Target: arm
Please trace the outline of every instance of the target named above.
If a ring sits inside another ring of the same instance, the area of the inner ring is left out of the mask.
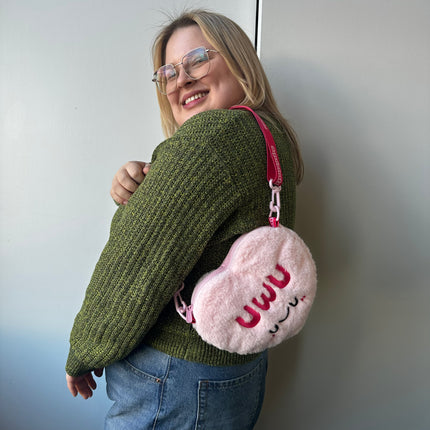
[[[207,124],[194,120],[189,126],[159,146],[150,171],[127,205],[119,207],[112,222],[110,238],[98,262],[88,288],[82,308],[76,318],[71,337],[71,347],[66,368],[69,375],[76,376],[83,375],[93,369],[103,367],[128,355],[142,340],[183,280],[193,267],[216,230],[237,207],[239,196],[223,159],[218,158],[212,144],[220,136],[220,130],[216,130],[211,134],[207,132]]]

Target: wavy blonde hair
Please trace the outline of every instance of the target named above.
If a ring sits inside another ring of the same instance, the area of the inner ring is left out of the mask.
[[[166,46],[170,38],[176,29],[194,25],[198,26],[207,40],[224,59],[228,67],[240,84],[244,92],[245,96],[239,104],[246,105],[257,111],[267,121],[273,122],[272,118],[276,119],[290,138],[296,178],[296,182],[300,183],[303,177],[304,169],[303,163],[296,134],[288,122],[281,114],[274,99],[271,88],[260,61],[251,42],[245,32],[233,21],[223,15],[199,9],[184,12],[161,29],[154,42],[152,49],[152,54],[154,69],[155,71],[165,63],[165,56]],[[166,137],[172,136],[178,127],[173,115],[170,105],[166,96],[157,91],[162,127],[164,133]]]

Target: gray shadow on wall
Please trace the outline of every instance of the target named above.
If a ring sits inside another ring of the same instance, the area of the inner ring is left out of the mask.
[[[358,172],[348,172],[346,167],[337,165],[340,160],[350,166],[362,159],[349,144],[351,135],[357,135],[360,131],[358,124],[350,119],[356,118],[337,84],[308,64],[285,59],[283,64],[264,64],[269,80],[272,73],[279,84],[279,76],[274,75],[282,69],[288,84],[273,90],[280,109],[288,119],[298,135],[305,166],[305,179],[297,188],[296,230],[308,245],[316,262],[318,273],[318,292],[311,315],[302,333],[270,351],[265,403],[256,430],[271,428],[316,428],[319,419],[314,422],[310,415],[324,414],[324,407],[333,410],[332,397],[321,395],[327,390],[334,393],[338,390],[335,376],[343,371],[339,367],[347,368],[356,348],[354,334],[360,331],[359,317],[353,318],[358,311],[344,278],[354,263],[359,232],[352,227],[359,211],[354,206],[354,198],[347,193],[350,181],[357,178],[347,178],[348,174],[354,175]],[[346,180],[341,183],[334,183],[345,167]],[[332,331],[323,329],[327,324],[327,318],[335,326]],[[337,350],[344,363],[332,359]],[[349,338],[345,339],[346,326],[350,324]],[[346,143],[339,154],[339,141]],[[340,120],[343,127],[337,126]]]

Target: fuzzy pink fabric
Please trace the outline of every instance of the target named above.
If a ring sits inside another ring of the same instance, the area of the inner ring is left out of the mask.
[[[192,299],[193,313],[196,321],[194,327],[205,341],[221,349],[242,354],[259,352],[276,345],[284,340],[297,334],[304,325],[315,297],[317,280],[315,264],[308,248],[296,233],[282,226],[275,228],[266,226],[256,229],[240,237],[234,244],[220,268],[208,274],[200,280],[194,290]]]

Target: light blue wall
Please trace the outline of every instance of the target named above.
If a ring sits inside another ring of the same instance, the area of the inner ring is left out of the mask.
[[[300,138],[305,162],[305,179],[298,191],[297,229],[312,249],[319,269],[319,289],[311,316],[301,335],[272,352],[266,400],[258,429],[343,430],[422,430],[430,428],[430,275],[430,228],[430,2],[422,0],[401,1],[337,0],[263,0],[261,56],[281,109],[290,119]]]
[[[65,0],[0,0],[0,205],[1,265],[0,327],[1,333],[0,366],[0,428],[10,430],[52,430],[101,429],[108,405],[102,381],[92,400],[73,399],[66,389],[64,366],[68,350],[68,336],[96,261],[107,238],[110,221],[116,207],[108,196],[112,176],[124,161],[135,159],[148,160],[154,148],[162,139],[150,61],[150,46],[159,25],[165,21],[158,2],[146,0]],[[163,10],[181,10],[186,6],[205,6],[224,13],[240,23],[253,40],[255,17],[255,0],[205,1],[163,0]]]

